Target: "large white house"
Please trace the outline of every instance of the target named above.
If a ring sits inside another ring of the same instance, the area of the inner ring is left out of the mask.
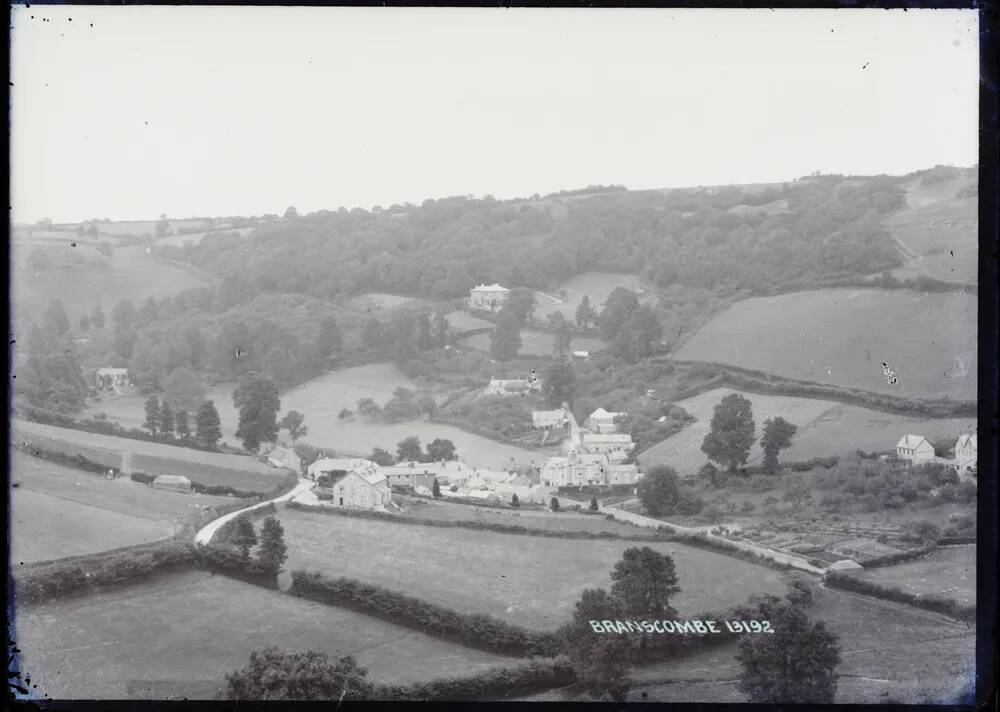
[[[926,463],[935,461],[935,452],[933,446],[924,436],[908,434],[903,436],[897,444],[896,449],[898,459],[909,460],[913,465]]]
[[[531,377],[532,378],[504,379],[491,378],[490,382],[481,393],[479,397],[492,396],[508,397],[524,395],[529,392],[537,391],[541,389],[541,383],[539,378]]]
[[[510,290],[495,283],[490,285],[481,284],[470,290],[469,307],[472,309],[477,309],[493,311],[500,309],[508,299],[510,294]]]
[[[635,464],[621,464],[612,461],[607,454],[582,452],[572,449],[568,455],[550,457],[541,466],[540,480],[543,485],[555,487],[568,486],[624,484],[634,483],[640,476]]]
[[[331,505],[337,507],[369,509],[378,509],[383,508],[391,502],[391,490],[386,476],[380,472],[368,472],[350,471],[334,482],[331,488],[333,496]]]
[[[97,389],[113,389],[117,390],[127,387],[130,382],[129,372],[127,368],[107,368],[97,368],[95,377]]]
[[[585,427],[594,433],[615,433],[618,429],[616,419],[627,415],[623,412],[610,412],[601,407],[589,415],[585,422]]]

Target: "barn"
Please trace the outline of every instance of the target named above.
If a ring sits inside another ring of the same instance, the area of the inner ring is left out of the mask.
[[[186,476],[176,475],[161,474],[154,479],[152,486],[156,488],[180,492],[192,492],[192,483]]]

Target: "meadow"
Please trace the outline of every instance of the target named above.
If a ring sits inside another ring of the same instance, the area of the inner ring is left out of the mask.
[[[525,329],[520,334],[522,345],[518,352],[519,356],[552,356],[554,351],[555,339],[554,333]],[[598,337],[574,336],[571,343],[571,350],[597,351],[607,347],[607,343]],[[491,333],[478,333],[460,339],[460,343],[468,347],[478,349],[489,353]]]
[[[584,587],[611,587],[611,569],[631,543],[611,540],[577,540],[501,534],[457,528],[437,528],[284,509],[280,515],[290,555],[286,568],[313,570],[332,576],[345,576],[415,596],[467,613],[486,614],[527,628],[551,630],[568,621]],[[751,592],[783,592],[784,584],[780,572],[702,550],[670,542],[643,544],[673,556],[682,590],[675,600],[680,613],[687,615],[740,603]],[[456,560],[461,562],[461,580],[455,580]]]
[[[791,445],[779,457],[786,463],[843,454],[860,449],[870,452],[893,450],[900,437],[907,433],[921,434],[933,441],[940,438],[957,439],[959,434],[976,429],[976,419],[928,419],[910,418],[824,400],[745,393],[740,394],[749,400],[756,427],[755,433],[757,440],[752,448],[750,464],[758,464],[762,458],[760,442],[765,419],[780,416],[799,427]],[[735,392],[727,388],[718,388],[675,403],[697,419],[681,431],[640,454],[640,460],[645,467],[662,464],[674,467],[680,474],[694,474],[708,459],[700,450],[703,439],[709,432],[714,408],[725,396]]]
[[[871,569],[853,574],[860,579],[884,586],[894,587],[915,595],[938,595],[953,599],[965,605],[975,604],[976,598],[976,545],[942,547],[921,558],[892,566]]]
[[[424,306],[429,306],[430,302],[422,299],[384,293],[374,292],[356,296],[348,300],[348,305],[354,308],[368,313],[378,311],[388,311],[401,306],[413,307]]]
[[[710,321],[675,353],[675,359],[723,363],[797,379],[857,388],[871,392],[915,399],[926,398],[976,399],[977,376],[977,296],[971,293],[920,293],[908,290],[846,289],[823,289],[741,300]],[[897,383],[889,383],[884,372],[883,361],[895,373]]]
[[[458,334],[468,331],[493,327],[494,323],[476,317],[465,311],[454,311],[447,314],[445,317],[453,333]]]
[[[168,537],[203,508],[231,502],[230,498],[177,493],[154,489],[126,478],[107,480],[97,474],[67,467],[13,450],[11,477],[16,486],[11,489],[11,561],[15,565],[93,553],[114,548],[155,541]]]
[[[224,674],[245,667],[250,652],[274,645],[287,651],[322,650],[335,657],[351,654],[369,671],[369,679],[379,683],[409,682],[447,676],[462,676],[510,663],[511,659],[459,646],[347,610],[300,600],[287,594],[199,571],[157,579],[124,589],[20,610],[17,615],[17,641],[21,651],[21,670],[29,672],[40,693],[56,698],[147,699],[211,698],[225,689]]]
[[[553,303],[548,299],[539,298],[534,313],[535,318],[541,321],[547,320],[550,315],[558,311],[562,313],[567,320],[574,321],[576,310],[584,296],[588,297],[590,304],[598,311],[612,291],[617,287],[623,287],[635,291],[643,291],[643,284],[637,275],[602,272],[587,272],[578,275],[559,285],[553,292],[566,292],[564,297],[559,294],[551,294],[562,299],[561,303]]]
[[[154,244],[157,246],[164,246],[181,247],[187,243],[197,245],[205,236],[219,234],[238,233],[244,237],[251,233],[255,228],[251,227],[241,228],[220,228],[216,228],[202,232],[191,233],[187,234],[179,234],[157,239]]]

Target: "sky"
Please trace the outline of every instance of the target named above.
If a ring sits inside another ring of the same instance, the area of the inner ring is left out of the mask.
[[[13,8],[11,40],[11,211],[14,222],[136,219],[242,215],[388,205],[463,194],[508,198],[614,182],[634,189],[786,181],[809,173],[900,174],[941,164],[967,166],[978,163],[978,16],[964,10],[793,10],[338,8],[30,5]]]

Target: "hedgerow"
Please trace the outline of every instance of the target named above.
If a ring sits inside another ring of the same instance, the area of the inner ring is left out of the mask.
[[[976,605],[964,605],[955,600],[938,595],[929,595],[923,596],[910,593],[894,587],[886,586],[863,580],[846,573],[831,571],[826,573],[825,580],[826,585],[871,596],[885,600],[906,604],[940,613],[962,620],[971,622],[976,620]]]

